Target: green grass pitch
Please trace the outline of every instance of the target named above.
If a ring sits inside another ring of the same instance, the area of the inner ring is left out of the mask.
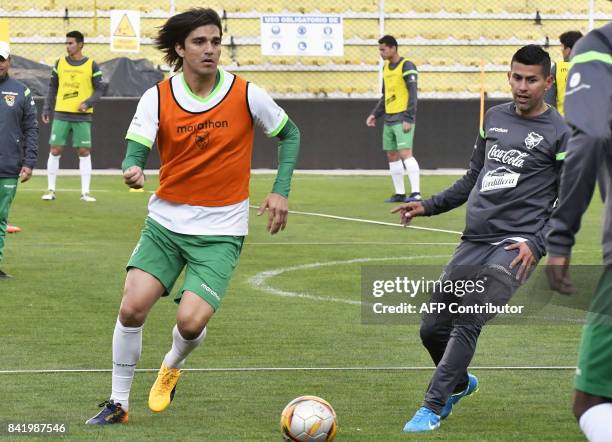
[[[265,230],[265,219],[251,211],[250,233],[224,303],[209,325],[208,339],[189,357],[186,368],[253,368],[338,367],[352,370],[193,371],[184,373],[171,408],[156,416],[147,409],[146,400],[155,372],[137,372],[132,392],[129,425],[90,429],[83,424],[110,393],[110,372],[0,373],[1,422],[55,422],[69,425],[69,440],[155,440],[280,441],[279,416],[287,401],[304,394],[319,395],[334,405],[339,421],[338,441],[462,440],[468,441],[583,440],[570,410],[573,381],[573,370],[475,370],[481,381],[480,393],[462,402],[437,432],[413,437],[400,431],[420,404],[432,370],[365,370],[369,367],[426,367],[432,364],[420,342],[417,325],[363,325],[357,304],[325,301],[330,298],[360,301],[360,263],[342,263],[356,259],[388,258],[376,265],[403,265],[409,256],[423,256],[419,263],[443,265],[459,240],[458,235],[290,214],[286,231],[271,237]],[[2,347],[0,370],[67,369],[109,369],[111,365],[111,339],[124,281],[124,266],[138,238],[150,193],[129,193],[118,176],[93,176],[94,204],[79,202],[79,177],[58,177],[58,199],[52,203],[39,200],[47,180],[39,176],[20,187],[9,218],[24,231],[8,237],[2,269],[14,276],[11,280],[0,282]],[[521,326],[497,325],[484,329],[473,366],[574,366],[581,325],[530,324]],[[294,180],[289,209],[397,223],[384,199],[392,192],[389,177],[297,175]],[[155,306],[145,326],[143,351],[139,368],[157,369],[170,344],[176,305],[165,297]],[[599,264],[602,203],[595,197],[585,218],[572,263]],[[305,268],[281,273],[266,282],[277,290],[317,295],[320,299],[282,297],[253,287],[249,280],[262,271],[339,260],[335,266]],[[417,219],[415,225],[461,231],[465,213],[464,207],[439,217]],[[273,175],[252,176],[251,202],[258,205],[271,187]],[[428,195],[449,186],[457,177],[423,177],[424,194]],[[146,183],[147,191],[155,189],[155,176]]]

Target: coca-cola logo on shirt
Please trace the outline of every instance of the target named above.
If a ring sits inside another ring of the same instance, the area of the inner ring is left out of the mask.
[[[507,150],[499,148],[497,144],[491,145],[491,147],[487,155],[488,159],[496,161],[500,163],[505,164],[519,168],[522,168],[524,164],[525,159],[530,154],[514,149]]]

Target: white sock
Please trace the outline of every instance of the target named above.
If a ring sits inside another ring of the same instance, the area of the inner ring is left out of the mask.
[[[389,168],[396,194],[405,194],[404,177],[404,168],[403,164],[401,160],[398,160],[393,162],[389,162]]]
[[[124,327],[118,319],[114,330],[112,347],[113,357],[112,384],[112,390],[110,398],[116,402],[121,404],[123,409],[127,411],[129,407],[129,396],[132,383],[134,376],[136,365],[140,358],[142,346],[142,326],[138,327]]]
[[[588,409],[579,419],[579,425],[589,442],[608,442],[611,440],[612,430],[612,403],[602,403]]]
[[[56,182],[57,174],[59,170],[59,167],[61,155],[55,156],[50,153],[47,164],[48,188],[48,189],[55,191],[56,187]]]
[[[417,161],[413,156],[404,160],[404,164],[406,169],[406,173],[409,179],[411,187],[411,193],[420,193],[420,170],[419,165]]]
[[[90,187],[92,167],[91,159],[91,155],[85,157],[79,156],[79,166],[81,177],[82,194],[86,194],[90,193]]]
[[[177,326],[175,325],[172,332],[173,340],[171,350],[166,354],[163,363],[170,368],[182,368],[185,362],[186,357],[196,348],[200,345],[205,338],[207,333],[207,328],[205,327],[200,335],[196,338],[192,340],[187,340],[183,338],[179,331]]]

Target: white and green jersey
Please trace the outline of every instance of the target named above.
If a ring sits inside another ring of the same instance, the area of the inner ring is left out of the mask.
[[[167,229],[177,233],[193,235],[229,235],[242,236],[248,234],[249,199],[228,206],[214,207],[195,206],[184,204],[175,204],[153,195],[149,202],[149,216]],[[208,97],[204,98],[195,95],[190,89],[181,72],[171,79],[172,91],[177,104],[187,112],[202,113],[222,104],[223,100],[230,90],[235,76],[219,67],[217,84]],[[164,112],[159,107],[158,87],[152,87],[145,92],[140,100],[135,114],[127,132],[126,138],[147,146],[152,147],[156,139],[159,127],[159,112]],[[247,98],[249,110],[254,122],[258,126],[270,137],[276,136],[283,128],[288,119],[284,110],[276,104],[265,90],[249,82],[247,90]]]

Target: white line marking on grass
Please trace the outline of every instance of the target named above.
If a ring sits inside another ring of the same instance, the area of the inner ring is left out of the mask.
[[[455,246],[459,244],[458,242],[250,242],[247,240],[244,245],[284,245],[282,246],[291,245],[312,245],[316,246],[339,245],[379,245],[383,246],[392,245],[414,246],[427,245],[448,245]]]
[[[312,175],[333,176],[389,176],[389,169],[295,169],[293,175],[300,175],[308,177]],[[465,174],[466,169],[441,168],[443,169],[420,169],[420,175],[444,175],[453,176]],[[120,169],[92,169],[92,175],[122,176],[124,172]],[[251,169],[251,175],[277,175],[277,169]],[[62,169],[58,171],[58,175],[63,176],[80,176],[80,169]],[[34,176],[47,176],[47,169],[35,169],[33,172]],[[159,175],[159,169],[144,169],[145,175]]]
[[[289,213],[292,214],[311,216],[333,219],[349,221],[372,224],[396,227],[407,228],[436,232],[444,233],[448,233],[460,235],[463,233],[458,231],[442,229],[422,227],[409,225],[405,227],[401,224],[356,218],[346,217],[319,213],[309,212],[294,211],[290,210]],[[253,209],[259,209],[259,206],[251,205],[249,206]]]
[[[269,279],[287,272],[305,270],[331,266],[382,261],[405,260],[411,260],[427,258],[447,258],[449,255],[425,255],[419,256],[382,257],[376,258],[358,258],[350,260],[340,261],[319,262],[299,265],[260,272],[246,280],[252,287],[280,297],[309,299],[317,301],[324,301],[342,303],[352,305],[362,305],[362,301],[331,297],[308,293],[287,291],[275,288],[268,284]],[[582,324],[586,323],[586,319],[574,318],[562,318],[538,315],[530,315],[524,317],[527,319],[569,323],[572,324]]]
[[[299,298],[342,303],[353,305],[362,305],[361,301],[323,296],[306,293],[293,292],[281,290],[268,285],[267,280],[271,278],[287,272],[305,270],[331,266],[382,261],[401,260],[411,260],[429,258],[447,258],[449,255],[427,255],[423,256],[410,256],[390,257],[368,258],[358,258],[349,260],[341,261],[318,262],[287,267],[260,272],[248,279],[248,283],[255,288],[278,296],[285,297]]]
[[[181,370],[188,372],[283,372],[306,371],[427,371],[432,370],[436,367],[430,366],[383,366],[377,367],[372,367],[239,367],[217,368],[187,368]],[[0,374],[42,374],[65,373],[110,373],[113,369],[28,369],[18,370],[0,370]],[[509,371],[516,370],[575,370],[576,366],[469,366],[473,370],[505,370]],[[158,372],[160,368],[145,368],[143,369],[136,369],[137,372]]]
[[[20,192],[47,192],[48,190],[49,189],[43,188],[25,188],[21,187],[17,190]],[[57,190],[56,188],[55,194],[60,194],[66,192],[81,192],[81,189],[61,189]],[[92,192],[90,193],[108,192],[117,192],[117,190],[103,189],[94,189],[90,191]]]

